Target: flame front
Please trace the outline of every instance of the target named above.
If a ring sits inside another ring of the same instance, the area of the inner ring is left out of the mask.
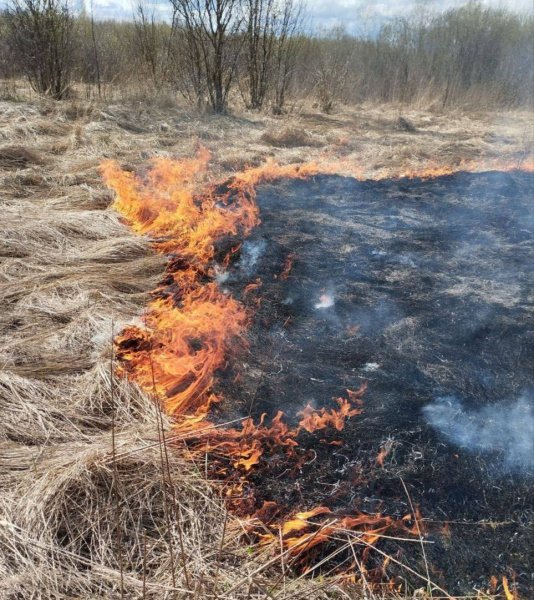
[[[220,290],[214,279],[217,265],[214,260],[218,252],[223,254],[220,261],[225,265],[240,246],[234,244],[236,237],[245,237],[259,222],[258,209],[254,200],[256,185],[260,182],[282,177],[306,177],[317,171],[315,167],[281,167],[271,164],[244,172],[228,184],[227,191],[218,193],[215,187],[206,182],[209,153],[202,149],[196,158],[187,160],[154,159],[150,170],[142,177],[122,169],[113,161],[103,162],[101,169],[106,185],[115,191],[114,207],[137,234],[150,236],[155,251],[170,256],[166,277],[155,291],[143,318],[144,327],[129,327],[117,339],[118,353],[123,369],[143,390],[154,395],[164,404],[165,410],[179,422],[193,415],[206,416],[212,402],[216,400],[211,391],[215,371],[225,364],[230,350],[245,344],[244,336],[249,315],[242,304]],[[260,281],[250,285],[247,292],[259,287]]]
[[[300,422],[294,427],[289,427],[280,411],[267,426],[264,415],[257,424],[250,418],[244,419],[238,427],[217,427],[208,421],[211,404],[220,400],[212,391],[216,375],[239,350],[246,347],[246,333],[251,314],[243,304],[219,288],[217,278],[239,250],[240,242],[259,222],[259,212],[255,200],[255,190],[259,183],[280,178],[306,178],[321,172],[334,172],[334,167],[312,165],[280,166],[270,162],[237,175],[224,186],[217,187],[207,181],[209,153],[202,149],[196,158],[186,160],[154,159],[149,170],[143,175],[132,174],[111,160],[101,166],[106,185],[115,192],[114,207],[137,234],[150,237],[154,250],[169,257],[165,278],[154,292],[145,312],[142,326],[130,326],[115,340],[121,371],[155,399],[174,420],[174,429],[187,436],[191,453],[210,457],[213,473],[226,483],[226,498],[230,507],[250,522],[249,532],[254,532],[261,543],[283,544],[288,552],[301,555],[343,531],[356,529],[366,547],[377,542],[382,533],[393,527],[413,535],[419,535],[419,526],[410,525],[413,519],[420,521],[420,515],[408,516],[395,523],[389,516],[361,514],[337,517],[329,508],[320,506],[292,515],[284,508],[268,500],[259,507],[248,477],[251,471],[261,465],[263,456],[281,454],[298,468],[306,456],[298,453],[299,437],[304,431],[310,434],[323,429],[342,430],[347,420],[361,413],[365,385],[337,400],[338,408],[317,410],[308,405],[300,412]],[[278,277],[285,279],[289,276],[294,258],[291,254]],[[261,280],[248,284],[242,297],[260,290]],[[418,175],[431,176],[453,171],[431,169]],[[385,452],[376,461],[382,466]],[[414,172],[402,176],[418,176]]]
[[[169,414],[179,416],[206,414],[214,397],[210,392],[215,371],[223,365],[229,348],[242,341],[248,314],[240,303],[220,291],[214,281],[203,282],[210,276],[211,265],[216,252],[215,244],[220,240],[246,234],[258,223],[258,211],[252,197],[243,190],[231,204],[228,195],[217,195],[209,187],[201,197],[195,193],[205,177],[209,155],[202,150],[196,159],[179,161],[158,158],[153,161],[152,169],[142,178],[123,170],[113,161],[102,164],[102,172],[108,186],[116,192],[114,207],[123,215],[136,233],[151,236],[155,250],[171,256],[166,276],[147,308],[143,328],[128,327],[117,340],[118,354],[126,371],[144,390],[157,396]]]

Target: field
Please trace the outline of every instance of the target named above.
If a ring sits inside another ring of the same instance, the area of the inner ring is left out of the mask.
[[[165,257],[152,251],[148,240],[133,233],[112,208],[113,194],[104,186],[99,168],[104,159],[116,159],[125,170],[142,171],[153,157],[193,157],[202,146],[211,152],[209,174],[216,183],[249,166],[258,166],[271,159],[281,164],[317,162],[320,170],[369,177],[502,166],[510,168],[532,163],[534,136],[530,111],[467,112],[368,105],[342,107],[330,116],[303,102],[287,115],[277,117],[245,110],[224,116],[201,115],[163,102],[100,104],[76,100],[0,102],[0,195],[2,211],[0,245],[1,424],[0,429],[0,597],[10,600],[32,598],[345,598],[395,593],[390,588],[370,590],[364,584],[342,585],[336,579],[300,577],[285,562],[284,553],[254,546],[247,539],[245,523],[228,513],[203,471],[205,466],[189,459],[186,446],[162,452],[162,440],[171,437],[170,422],[135,385],[117,375],[112,339],[128,324],[138,323],[148,298],[164,271]]]

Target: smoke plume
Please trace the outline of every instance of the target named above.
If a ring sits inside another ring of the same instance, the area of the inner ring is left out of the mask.
[[[248,240],[243,243],[239,267],[246,275],[251,275],[255,273],[258,261],[264,253],[267,246],[267,244],[265,240],[254,241]]]
[[[472,452],[494,452],[500,454],[508,467],[529,469],[534,467],[534,415],[532,394],[524,392],[515,402],[487,406],[472,410],[466,409],[456,397],[452,396],[441,397],[423,409],[427,421],[444,435],[453,443]]]

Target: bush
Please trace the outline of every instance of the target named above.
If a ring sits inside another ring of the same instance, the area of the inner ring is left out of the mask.
[[[11,33],[11,43],[13,56],[35,91],[60,100],[68,95],[70,85],[73,61],[74,29],[74,20],[66,0],[13,0],[12,8],[8,11],[8,22]]]

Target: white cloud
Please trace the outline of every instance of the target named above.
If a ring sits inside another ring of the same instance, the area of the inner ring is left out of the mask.
[[[409,15],[416,10],[441,11],[466,4],[467,0],[377,0],[373,1],[359,0],[305,0],[305,11],[308,23],[313,29],[328,28],[337,25],[342,25],[351,33],[363,33],[374,32],[382,24],[396,17]],[[134,12],[137,0],[92,0],[95,17],[102,19],[130,20]],[[494,7],[500,7],[515,11],[533,13],[533,0],[481,0],[481,4]],[[162,18],[170,18],[171,12],[171,5],[170,0],[144,0],[144,4],[151,7],[156,15]],[[85,6],[87,13],[91,11],[91,0],[73,0]],[[9,0],[0,0],[0,7],[5,6]]]
[[[306,6],[308,15],[313,28],[330,27],[336,25],[343,25],[350,33],[362,33],[373,32],[382,24],[392,19],[409,15],[416,11],[442,12],[448,9],[462,6],[466,4],[468,0],[378,0],[374,1],[358,0],[308,0]],[[504,8],[517,12],[533,12],[533,0],[482,0],[481,5],[499,8]]]

